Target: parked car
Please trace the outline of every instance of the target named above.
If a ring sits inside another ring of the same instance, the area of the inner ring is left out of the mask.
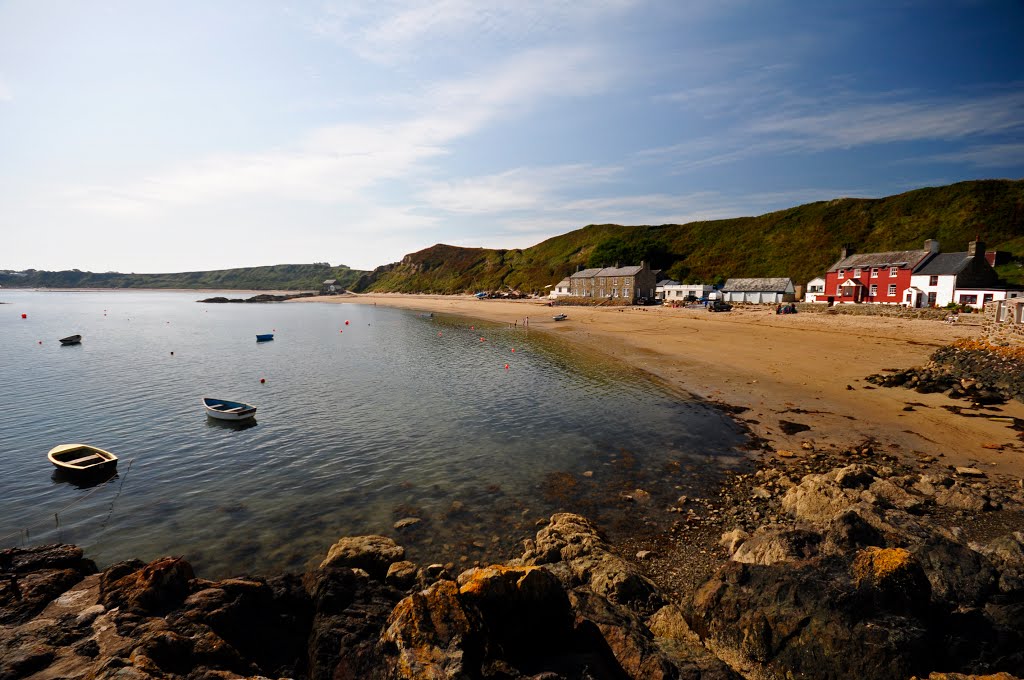
[[[714,312],[729,311],[732,309],[732,304],[719,300],[713,300],[708,303],[707,306],[708,311]]]

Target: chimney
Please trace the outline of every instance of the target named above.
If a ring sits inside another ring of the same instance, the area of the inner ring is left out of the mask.
[[[924,250],[928,251],[933,254],[939,253],[939,248],[940,248],[938,240],[933,239],[925,240],[924,246]]]
[[[843,245],[840,251],[840,259],[844,259],[848,257],[854,253],[854,249],[849,245]]]
[[[968,257],[974,258],[975,257],[985,257],[985,243],[981,241],[976,240],[970,242],[968,248]]]

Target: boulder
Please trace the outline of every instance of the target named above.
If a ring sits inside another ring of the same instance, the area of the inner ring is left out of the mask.
[[[342,538],[330,548],[327,556],[322,562],[319,568],[336,567],[348,567],[362,569],[378,580],[385,579],[390,564],[403,560],[406,550],[387,537],[376,535],[363,536]]]
[[[818,533],[803,529],[791,529],[776,527],[760,527],[754,535],[739,545],[731,558],[735,561],[751,564],[767,565],[811,558],[817,554],[822,538]]]
[[[164,557],[138,568],[139,562],[121,563],[104,572],[101,579],[100,602],[106,607],[137,611],[144,614],[161,615],[179,606],[189,593],[189,582],[196,577],[190,564],[181,557]]]

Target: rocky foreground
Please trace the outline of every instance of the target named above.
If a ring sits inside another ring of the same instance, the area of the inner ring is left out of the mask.
[[[119,563],[101,572],[76,546],[58,545],[0,551],[0,678],[309,678],[313,679],[484,678],[492,679],[761,678],[957,678],[962,673],[1008,678],[1024,676],[1024,497],[1019,480],[991,479],[975,468],[948,469],[936,458],[904,462],[864,446],[840,453],[766,456],[755,473],[733,476],[714,503],[696,504],[710,516],[688,513],[689,528],[661,558],[624,559],[587,518],[557,513],[510,562],[449,574],[442,565],[418,565],[404,560],[404,548],[383,536],[343,538],[334,545],[318,569],[307,574],[210,580],[197,578],[187,561],[178,557]],[[672,596],[661,571],[668,562],[708,559],[716,560],[698,585]],[[720,545],[709,551],[699,529],[705,519],[715,528]]]

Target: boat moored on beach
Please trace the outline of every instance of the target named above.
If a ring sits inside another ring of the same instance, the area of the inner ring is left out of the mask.
[[[77,474],[81,474],[111,470],[116,467],[118,458],[114,454],[94,446],[78,443],[58,445],[49,451],[47,457],[54,466],[61,470]]]
[[[567,315],[563,313],[558,314],[552,317],[554,321],[561,321],[566,319]]]
[[[79,333],[74,335],[68,336],[60,339],[60,343],[65,346],[70,345],[75,345],[81,343],[82,337]]]
[[[254,417],[257,410],[255,406],[246,403],[219,399],[207,397],[203,397],[202,400],[204,407],[208,416],[222,420],[233,421],[238,421]]]

